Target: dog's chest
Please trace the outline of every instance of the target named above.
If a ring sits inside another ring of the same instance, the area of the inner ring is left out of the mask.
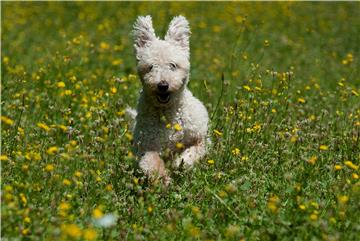
[[[161,141],[162,147],[170,148],[172,150],[180,149],[184,146],[188,144],[188,135],[189,131],[186,124],[187,124],[185,119],[178,116],[174,117],[171,121],[165,122],[161,129]]]

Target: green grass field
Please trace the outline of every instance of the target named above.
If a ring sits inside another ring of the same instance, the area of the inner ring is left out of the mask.
[[[1,47],[1,230],[2,240],[262,240],[360,240],[360,38],[360,2],[326,3],[227,3],[223,2],[201,3],[182,2],[166,3],[140,3],[24,2],[20,3],[2,2]],[[130,32],[137,15],[152,15],[157,35],[163,36],[172,17],[181,14],[188,18],[192,30],[191,43],[191,80],[188,88],[205,103],[211,117],[210,135],[213,144],[207,155],[192,171],[175,171],[171,174],[173,181],[167,189],[156,183],[148,183],[135,171],[136,161],[131,149],[131,122],[124,111],[127,106],[135,107],[141,85],[136,73],[136,65]]]

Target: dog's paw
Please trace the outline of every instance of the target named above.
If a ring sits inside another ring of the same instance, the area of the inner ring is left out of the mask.
[[[185,168],[183,169],[188,169],[192,167],[193,167],[194,163],[195,163],[194,159],[191,158],[186,156],[181,156],[177,158],[176,158],[173,163],[172,167],[175,169],[180,169]]]

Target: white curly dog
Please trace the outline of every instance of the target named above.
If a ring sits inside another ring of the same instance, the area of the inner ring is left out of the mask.
[[[143,86],[138,102],[136,120],[134,131],[134,149],[139,162],[139,166],[143,172],[150,176],[157,176],[169,179],[162,157],[164,153],[169,153],[173,168],[183,166],[188,168],[205,155],[206,151],[207,134],[209,117],[205,107],[187,88],[190,66],[189,58],[190,54],[189,45],[190,30],[188,21],[182,16],[173,17],[164,40],[158,38],[153,29],[151,16],[139,16],[135,22],[133,31],[138,73]]]

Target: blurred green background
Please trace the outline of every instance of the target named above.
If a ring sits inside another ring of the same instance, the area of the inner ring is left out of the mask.
[[[2,2],[1,38],[1,105],[2,223],[1,230],[3,240],[357,240],[360,229],[359,218],[360,189],[359,178],[360,79],[359,66],[360,2]],[[191,29],[191,76],[189,86],[195,95],[204,102],[212,118],[209,135],[213,143],[208,154],[193,171],[172,172],[173,182],[167,189],[157,184],[147,184],[143,177],[136,175],[134,155],[131,151],[131,121],[125,115],[125,107],[135,107],[141,85],[137,77],[131,29],[138,15],[152,15],[157,36],[163,36],[173,16],[181,14],[189,20]]]

